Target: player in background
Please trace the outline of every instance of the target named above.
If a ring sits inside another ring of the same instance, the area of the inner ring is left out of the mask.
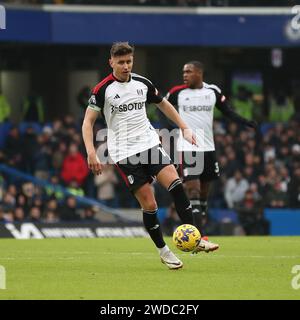
[[[216,158],[213,131],[213,115],[215,106],[226,116],[237,123],[251,127],[256,129],[258,124],[254,121],[250,121],[238,115],[228,104],[226,98],[221,91],[216,85],[204,83],[203,79],[204,67],[202,63],[198,61],[192,61],[185,64],[183,68],[183,85],[176,86],[169,91],[166,97],[171,104],[175,106],[184,122],[194,131],[198,129],[203,129],[203,145],[197,147],[187,144],[183,139],[180,133],[177,145],[177,151],[182,152],[182,163],[180,169],[186,191],[192,205],[194,220],[194,224],[201,232],[201,218],[207,214],[207,203],[211,181],[219,177],[219,166]],[[191,163],[193,159],[204,162],[199,171],[195,173],[195,169]]]
[[[146,103],[155,103],[164,114],[179,127],[185,139],[192,144],[196,144],[195,137],[192,132],[181,118],[175,108],[163,97],[149,80],[139,75],[132,73],[134,50],[127,42],[114,43],[110,52],[111,56],[109,62],[113,72],[94,87],[84,119],[82,127],[82,132],[87,154],[88,165],[94,174],[101,174],[102,165],[96,155],[96,151],[93,142],[93,126],[100,112],[105,118],[108,129],[107,143],[109,155],[124,179],[131,192],[137,199],[142,209],[144,225],[159,252],[161,260],[168,268],[173,269],[181,268],[183,264],[168,247],[164,241],[159,221],[157,217],[157,204],[150,184],[155,176],[159,183],[169,191],[174,200],[175,206],[182,223],[193,224],[193,218],[190,202],[186,195],[174,165],[160,144],[159,136],[149,122],[146,112]],[[198,251],[213,251],[219,246],[201,239],[198,246]],[[151,160],[146,163],[136,163],[136,158]],[[153,163],[152,158],[156,154],[159,160]]]

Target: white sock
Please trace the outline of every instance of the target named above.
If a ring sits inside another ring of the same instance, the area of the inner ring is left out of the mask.
[[[158,249],[160,256],[163,256],[166,252],[170,251],[169,247],[166,245],[162,248],[158,248]]]

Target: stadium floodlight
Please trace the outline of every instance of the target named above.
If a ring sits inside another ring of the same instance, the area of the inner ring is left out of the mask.
[[[0,5],[0,29],[6,29],[6,12],[4,6]]]

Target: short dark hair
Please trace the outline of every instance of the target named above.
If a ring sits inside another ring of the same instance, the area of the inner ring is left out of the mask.
[[[111,57],[121,56],[129,54],[134,54],[134,47],[128,44],[130,43],[127,42],[117,42],[113,44],[110,51]]]
[[[185,63],[188,64],[192,65],[199,70],[204,71],[204,64],[202,62],[198,61],[192,61]]]

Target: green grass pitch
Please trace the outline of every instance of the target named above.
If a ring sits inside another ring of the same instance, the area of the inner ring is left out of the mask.
[[[291,272],[294,265],[300,265],[300,237],[212,237],[212,241],[220,243],[220,250],[209,254],[203,253],[193,256],[175,249],[169,237],[167,243],[178,255],[184,263],[183,269],[174,271],[170,270],[160,262],[159,256],[150,239],[143,238],[79,239],[8,240],[4,239],[0,240],[0,264],[6,269],[6,290],[0,289],[0,300],[17,299],[79,299],[116,300],[164,299],[187,300],[218,299],[300,299],[300,290],[293,289],[292,280],[296,275]]]

